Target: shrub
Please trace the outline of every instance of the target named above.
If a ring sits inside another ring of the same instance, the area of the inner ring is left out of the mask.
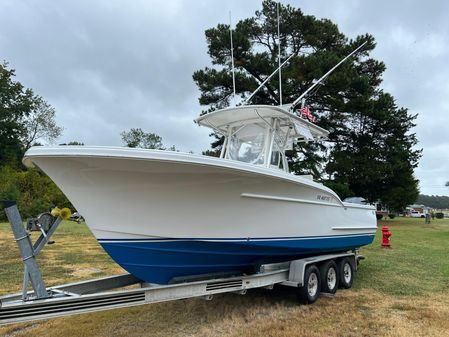
[[[396,216],[396,214],[391,213],[389,215],[388,213],[388,217],[391,219],[394,219]]]
[[[21,214],[24,219],[31,216],[36,216],[40,213],[47,211],[49,207],[56,205],[60,207],[70,207],[73,211],[73,207],[64,195],[48,176],[38,169],[19,170],[8,167],[2,167],[0,170],[0,200],[12,200],[16,201]],[[7,218],[0,204],[0,220],[3,221]]]
[[[436,218],[439,219],[443,219],[444,217],[444,213],[439,212],[435,214]]]
[[[376,216],[377,220],[382,220],[383,216],[384,215],[380,213],[376,213]]]

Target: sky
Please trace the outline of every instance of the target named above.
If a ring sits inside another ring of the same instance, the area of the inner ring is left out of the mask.
[[[204,31],[221,23],[228,23],[231,10],[233,23],[253,15],[261,6],[261,1],[251,0],[165,0],[101,1],[0,0],[0,59],[9,62],[9,67],[16,70],[16,79],[39,94],[55,108],[57,123],[65,128],[57,142],[80,141],[88,145],[121,145],[120,132],[136,127],[159,134],[167,146],[175,145],[179,150],[200,153],[210,146],[209,130],[192,123],[202,110],[198,102],[199,92],[192,79],[193,72],[210,65]],[[389,0],[370,1],[356,0],[309,0],[293,1],[281,0],[282,3],[301,8],[305,14],[332,20],[347,37],[354,38],[358,35],[368,33],[375,37],[377,45],[371,56],[387,64],[382,87],[396,98],[398,106],[408,108],[411,114],[418,114],[416,132],[423,155],[415,174],[420,181],[420,189],[422,194],[449,195],[449,188],[443,186],[449,178],[449,1]]]

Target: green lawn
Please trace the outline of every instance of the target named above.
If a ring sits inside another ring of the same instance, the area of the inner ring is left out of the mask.
[[[361,263],[355,286],[356,289],[373,289],[386,294],[401,295],[422,295],[433,293],[448,292],[449,286],[449,219],[433,219],[430,225],[424,225],[424,219],[396,218],[396,219],[379,222],[379,227],[376,238],[372,245],[361,249],[361,253],[368,258]],[[391,249],[380,248],[382,235],[380,227],[385,224],[389,226],[391,233]]]
[[[51,245],[47,245],[42,251],[37,260],[42,271],[47,286],[53,285],[114,274],[123,272],[104,251],[94,238],[85,224],[79,224],[75,222],[63,221],[51,239],[56,242]],[[0,295],[5,293],[16,292],[20,290],[23,276],[23,269],[18,249],[14,240],[9,223],[0,223]],[[33,242],[39,234],[35,232],[32,236]]]

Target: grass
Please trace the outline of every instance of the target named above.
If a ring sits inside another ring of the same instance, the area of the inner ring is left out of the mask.
[[[424,219],[399,219],[382,221],[379,225],[387,224],[393,234],[391,249],[380,249],[380,233],[372,245],[361,250],[367,259],[362,261],[353,289],[339,291],[335,298],[321,298],[312,306],[297,305],[292,290],[277,286],[273,291],[263,290],[250,291],[246,296],[227,294],[216,296],[212,302],[196,299],[184,300],[68,317],[39,322],[0,327],[0,336],[116,336],[127,335],[127,337],[147,335],[156,336],[329,336],[449,336],[449,258],[449,220],[434,220],[431,225],[424,225]],[[123,272],[107,255],[92,236],[84,224],[64,222],[54,236],[56,244],[46,247],[38,259],[48,286]],[[0,295],[21,290],[22,270],[19,255],[8,224],[0,224]]]
[[[59,227],[51,239],[55,241],[55,244],[47,246],[42,251],[38,258],[38,262],[41,268],[44,278],[48,286],[67,282],[69,280],[75,281],[119,273],[124,271],[119,266],[114,263],[97,242],[90,232],[85,224],[78,224],[74,222],[64,221]],[[23,270],[21,265],[19,252],[15,243],[12,232],[8,223],[0,223],[0,295],[6,293],[16,292],[20,290],[23,276]],[[33,233],[33,242],[37,237],[39,233]]]
[[[424,219],[397,218],[399,219],[380,222],[382,225],[387,224],[393,234],[391,238],[392,249],[379,249],[382,236],[379,229],[375,241],[372,245],[362,249],[362,253],[368,257],[361,265],[357,281],[355,285],[355,289],[372,289],[390,295],[425,295],[449,292],[449,261],[448,257],[449,251],[449,219],[431,221],[431,225],[424,225]]]

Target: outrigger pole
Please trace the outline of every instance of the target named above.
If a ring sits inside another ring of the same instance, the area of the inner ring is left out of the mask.
[[[293,102],[289,110],[292,111],[299,102],[301,102],[304,97],[315,87],[320,83],[327,77],[338,67],[345,61],[363,47],[367,42],[366,40],[364,43],[363,43],[344,58],[332,68],[317,81],[313,84],[302,94]]]
[[[277,23],[278,43],[278,57],[279,77],[279,105],[282,106],[282,81],[281,62],[281,48],[280,29],[280,19],[279,10],[280,4],[278,1],[277,6]]]
[[[236,87],[235,86],[235,77],[234,62],[233,49],[234,51],[233,44],[232,27],[231,12],[230,10],[229,15],[230,34],[231,50],[231,55],[232,73],[233,91],[233,102],[235,106]]]
[[[250,100],[260,89],[261,88],[287,63],[292,57],[296,55],[296,53],[295,53],[291,55],[277,68],[277,69],[262,82],[259,86],[243,103],[243,105],[247,104]]]

